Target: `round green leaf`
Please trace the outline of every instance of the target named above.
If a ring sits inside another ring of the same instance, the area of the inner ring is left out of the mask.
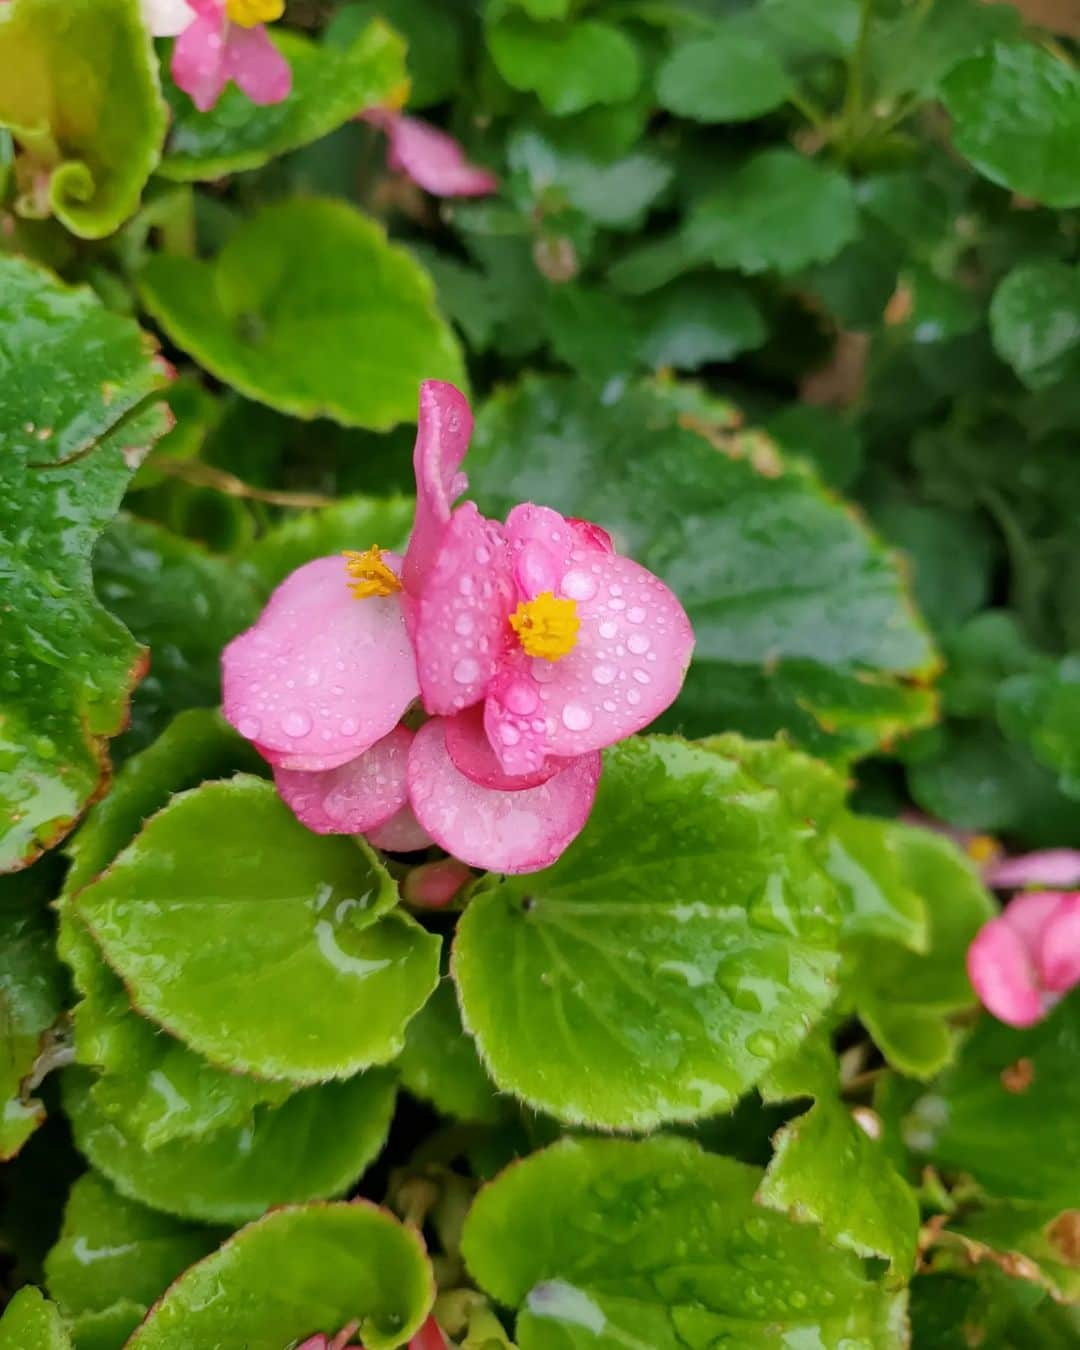
[[[71,1350],[72,1344],[57,1308],[46,1300],[37,1288],[28,1285],[14,1295],[0,1318],[0,1350]]]
[[[643,1131],[663,1121],[692,1119],[728,1108],[778,1060],[788,1057],[832,999],[837,933],[836,897],[776,794],[749,777],[731,759],[675,739],[651,738],[627,741],[607,752],[597,800],[585,830],[553,867],[534,875],[508,878],[472,899],[459,925],[451,962],[465,1021],[497,1086],[566,1121]]]
[[[990,310],[991,330],[996,350],[1030,388],[1038,389],[1057,382],[1072,370],[1080,340],[1080,273],[1074,268],[1055,261],[1036,261],[1022,264],[1013,269],[996,288]]]
[[[790,83],[777,53],[762,42],[731,25],[705,37],[693,39],[678,46],[661,65],[657,74],[657,97],[661,106],[676,114],[705,123],[746,121],[761,116],[784,102],[790,90]]]
[[[167,150],[159,170],[161,176],[178,181],[207,180],[258,167],[275,157],[319,139],[365,109],[393,103],[406,83],[404,42],[388,25],[376,20],[365,23],[348,45],[319,44],[296,33],[275,30],[270,37],[293,71],[291,95],[280,103],[258,106],[236,86],[229,86],[209,112],[200,114],[188,96],[169,82],[166,87],[172,114]]]
[[[112,966],[126,983],[135,1006],[213,1062],[244,1073],[308,1083],[348,1075],[394,1057],[403,1046],[405,1024],[423,1005],[437,984],[439,941],[402,912],[381,917],[397,900],[396,886],[373,852],[345,838],[312,834],[296,820],[268,782],[240,775],[230,782],[208,783],[176,798],[148,824],[101,878],[80,892],[74,903]]]
[[[301,199],[267,207],[240,225],[213,262],[168,255],[153,256],[140,276],[143,303],[173,341],[218,378],[253,399],[300,417],[328,416],[346,425],[386,430],[403,421],[415,421],[418,383],[429,378],[465,383],[461,355],[453,335],[436,310],[432,282],[405,250],[388,242],[382,228],[341,201]]]
[[[299,1091],[279,1107],[256,1107],[249,1125],[222,1128],[202,1138],[182,1138],[147,1151],[100,1111],[91,1092],[93,1076],[83,1069],[69,1069],[64,1076],[64,1103],[79,1151],[127,1198],[180,1217],[212,1223],[242,1223],[277,1205],[345,1194],[381,1150],[390,1126],[395,1096],[394,1076],[383,1069]]]
[[[515,89],[536,93],[548,112],[562,117],[601,104],[617,104],[632,98],[642,81],[642,63],[635,44],[618,28],[605,22],[585,18],[572,23],[538,23],[521,14],[506,14],[487,30],[488,49],[499,74]]]
[[[409,108],[422,108],[445,101],[457,93],[463,77],[464,48],[469,36],[469,29],[456,9],[446,7],[444,0],[378,0],[374,6],[343,5],[332,14],[323,41],[347,47],[369,22],[371,7],[404,38],[407,46],[406,58],[409,82],[408,103]]]
[[[128,1343],[128,1350],[208,1350],[212,1347],[243,1346],[245,1350],[279,1350],[320,1331],[331,1336],[356,1318],[360,1321],[359,1337],[370,1350],[389,1350],[404,1343],[423,1323],[434,1297],[434,1280],[420,1237],[384,1211],[364,1202],[285,1208],[249,1225],[177,1280]]]
[[[395,1063],[402,1085],[415,1096],[431,1102],[439,1111],[466,1121],[495,1123],[500,1117],[499,1101],[471,1039],[463,1029],[453,984],[444,979],[429,1001],[409,1024],[404,1048]]]
[[[958,65],[944,81],[941,94],[954,123],[953,143],[978,171],[993,182],[1049,206],[1065,208],[1080,205],[1080,76],[1071,62],[1032,42],[996,43],[988,51]]]
[[[145,448],[166,428],[156,405],[139,406],[164,385],[164,368],[144,334],[132,323],[106,310],[88,290],[65,288],[42,269],[11,257],[0,259],[0,423],[5,441],[0,463],[0,604],[4,617],[0,648],[0,872],[23,866],[67,833],[107,773],[106,739],[123,729],[130,693],[146,658],[125,628],[99,604],[92,590],[90,555],[96,538],[114,512]]]
[[[139,0],[21,0],[0,10],[0,125],[10,129],[27,154],[49,170],[49,204],[66,229],[83,238],[96,239],[111,234],[136,210],[144,184],[158,162],[166,125],[166,108],[160,92],[157,58],[142,18]]]
[[[826,1350],[883,1349],[904,1344],[905,1302],[867,1278],[857,1257],[829,1247],[815,1230],[754,1205],[760,1170],[701,1151],[697,1145],[674,1137],[637,1142],[566,1139],[508,1169],[480,1193],[466,1222],[462,1248],[471,1273],[488,1293],[519,1312],[516,1340],[521,1350],[682,1350],[686,1347],[772,1347],[810,1345]]]
[[[706,364],[731,360],[743,351],[761,347],[769,334],[762,312],[743,287],[725,278],[713,276],[695,276],[681,279],[644,298],[636,325],[638,353],[644,364],[655,370],[665,367],[692,371]]]

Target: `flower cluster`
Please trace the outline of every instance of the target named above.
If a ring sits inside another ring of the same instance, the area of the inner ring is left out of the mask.
[[[283,101],[291,90],[292,79],[290,67],[267,35],[265,24],[281,17],[285,0],[142,0],[150,32],[159,37],[175,36],[171,70],[176,85],[191,97],[199,111],[208,111],[217,101],[229,81],[235,82],[255,104],[266,105]]]
[[[692,626],[675,596],[657,577],[617,552],[603,529],[530,502],[514,507],[504,524],[483,517],[474,503],[454,504],[467,485],[460,470],[473,425],[467,402],[453,386],[431,380],[422,386],[414,464],[418,497],[413,532],[404,558],[378,549],[312,561],[285,578],[252,628],[232,641],[223,654],[224,713],[272,765],[278,791],[300,820],[315,832],[363,834],[379,847],[403,852],[436,843],[463,863],[500,872],[529,872],[549,865],[581,830],[591,809],[601,769],[600,750],[648,725],[673,702],[681,687],[693,646]]]

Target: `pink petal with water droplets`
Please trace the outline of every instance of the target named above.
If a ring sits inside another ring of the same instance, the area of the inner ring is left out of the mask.
[[[365,833],[384,824],[407,803],[406,766],[413,733],[401,725],[356,758],[335,768],[320,772],[303,772],[275,768],[274,781],[280,795],[301,822],[314,832],[324,834],[348,834]]]
[[[569,757],[608,746],[646,727],[675,700],[682,686],[695,638],[688,618],[676,597],[658,578],[628,558],[594,549],[576,549],[559,588],[562,595],[576,600],[580,624],[575,649],[555,662],[534,658],[530,668],[540,687],[546,718],[547,753]]]
[[[422,189],[436,196],[476,197],[491,194],[498,189],[498,180],[492,173],[469,162],[460,144],[452,136],[425,122],[388,109],[377,109],[361,115],[363,119],[381,127],[389,138],[388,163],[391,170],[405,174]]]
[[[443,720],[436,718],[419,729],[410,752],[408,770],[410,800],[418,820],[445,851],[469,865],[503,873],[525,873],[541,869],[554,862],[583,828],[594,800],[601,767],[600,755],[584,755],[539,787],[512,792],[488,790],[472,782],[456,769],[446,749]]]
[[[1069,849],[1049,849],[1004,859],[989,866],[984,873],[987,884],[1000,889],[1022,888],[1027,886],[1070,887],[1080,885],[1080,851]]]
[[[417,820],[410,806],[406,805],[385,823],[366,833],[367,840],[376,847],[392,853],[411,853],[430,847],[435,842]]]
[[[419,692],[415,663],[397,596],[355,599],[343,557],[317,559],[296,570],[275,590],[255,625],[228,644],[222,656],[224,714],[230,723],[281,768],[332,768],[354,758],[389,733]],[[401,559],[385,552],[382,559],[396,572]]]
[[[1058,896],[1058,904],[1040,934],[1037,962],[1042,983],[1046,989],[1056,994],[1062,994],[1080,984],[1080,893],[1064,893]]]
[[[203,112],[209,111],[218,100],[227,82],[225,55],[225,20],[223,8],[201,12],[179,36],[174,45],[171,63],[172,78],[178,87],[190,96],[196,107]]]
[[[420,385],[418,427],[413,458],[417,495],[413,530],[406,553],[402,576],[406,590],[413,596],[418,595],[427,574],[434,562],[455,501],[467,487],[467,480],[459,470],[467,450],[473,427],[473,418],[465,396],[450,383],[428,380]]]
[[[530,771],[517,774],[507,772],[494,750],[486,727],[492,703],[490,696],[483,706],[476,705],[455,716],[443,719],[447,751],[456,768],[478,786],[504,791],[515,791],[540,785],[568,766],[569,761],[551,757],[544,759],[541,740],[541,762]]]
[[[567,517],[568,522],[574,530],[575,538],[582,547],[598,548],[602,551],[611,553],[615,552],[614,544],[609,533],[600,526],[592,522],[576,517]]]
[[[1042,993],[1037,985],[1034,965],[1022,938],[1000,917],[985,924],[970,945],[967,954],[967,972],[980,1001],[999,1020],[1018,1027],[1029,1026],[1040,1020],[1046,1010]]]
[[[280,103],[289,96],[292,86],[292,73],[289,64],[275,46],[263,25],[247,28],[237,24],[230,24],[227,31],[225,51],[225,74],[233,80],[254,104],[264,106]]]
[[[432,714],[453,714],[483,698],[511,635],[508,619],[515,602],[509,558],[501,526],[484,518],[470,501],[454,511],[427,577],[414,614],[413,637],[424,707]]]
[[[505,531],[510,547],[515,579],[520,597],[529,600],[544,592],[557,592],[560,580],[569,567],[575,540],[572,527],[559,513],[549,508],[526,503],[514,507],[507,517]]]

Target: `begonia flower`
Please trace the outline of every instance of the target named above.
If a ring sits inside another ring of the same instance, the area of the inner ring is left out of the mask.
[[[434,1317],[430,1315],[420,1330],[409,1341],[408,1350],[450,1350],[449,1344]],[[359,1323],[353,1322],[332,1339],[323,1334],[315,1335],[302,1343],[297,1350],[346,1350],[358,1328]]]
[[[981,1001],[996,1018],[1015,1027],[1027,1027],[1041,1020],[1068,991],[1080,984],[1080,892],[1031,892],[1018,895],[1008,904],[1002,914],[985,924],[972,942],[967,955],[968,975]]]
[[[461,145],[449,134],[419,119],[409,117],[392,108],[374,108],[360,114],[360,119],[384,131],[388,139],[387,164],[393,172],[403,173],[426,192],[439,197],[472,197],[488,195],[497,190],[498,180],[490,171],[469,162]]]
[[[999,889],[1019,889],[1028,887],[1051,888],[1074,888],[1080,886],[1080,850],[1060,848],[1043,850],[993,861],[984,871],[984,878],[989,886]]]
[[[672,592],[646,569],[618,554],[602,528],[527,502],[512,509],[505,525],[482,517],[474,504],[453,505],[467,484],[460,470],[471,432],[472,417],[464,397],[449,384],[423,384],[414,464],[418,489],[414,527],[404,559],[378,549],[316,560],[298,569],[277,588],[255,626],[231,642],[222,655],[225,717],[272,763],[278,791],[300,820],[315,832],[363,834],[378,847],[406,853],[436,843],[464,865],[509,873],[529,872],[551,865],[583,828],[595,799],[603,748],[643,728],[671,704],[681,687],[694,642],[688,618]],[[399,722],[417,698],[430,718],[415,733]]]
[[[177,86],[189,95],[197,108],[204,113],[214,106],[229,81],[235,82],[254,104],[267,105],[283,101],[291,91],[292,77],[289,65],[268,36],[265,25],[281,17],[285,0],[142,0],[150,32],[156,36],[176,36],[170,71]]]

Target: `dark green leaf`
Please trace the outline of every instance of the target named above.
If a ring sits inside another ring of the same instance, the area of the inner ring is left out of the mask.
[[[1076,354],[1080,339],[1080,275],[1075,268],[1053,261],[1038,261],[1021,264],[1009,273],[995,291],[990,311],[991,329],[996,349],[1030,388],[1037,389],[1057,382],[1077,370]]]
[[[1027,745],[1037,760],[1057,773],[1061,790],[1072,799],[1080,798],[1080,654],[1074,653],[1044,671],[1015,675],[1004,682],[999,692],[998,707],[1000,721],[1007,734]]]
[[[773,49],[742,31],[734,24],[704,37],[695,38],[676,47],[661,65],[657,75],[657,97],[661,106],[676,114],[706,123],[747,121],[756,118],[782,104],[788,96],[791,86],[781,61]]]
[[[725,278],[706,275],[683,278],[642,299],[635,329],[638,335],[638,352],[644,364],[655,370],[666,367],[682,370],[695,370],[706,364],[729,361],[742,352],[760,347],[766,340],[767,328],[764,317],[744,287]]]
[[[431,1102],[441,1112],[466,1121],[496,1122],[500,1116],[499,1100],[471,1039],[463,1029],[453,984],[445,979],[429,1001],[408,1025],[405,1047],[395,1062],[403,1086],[415,1096]]]

